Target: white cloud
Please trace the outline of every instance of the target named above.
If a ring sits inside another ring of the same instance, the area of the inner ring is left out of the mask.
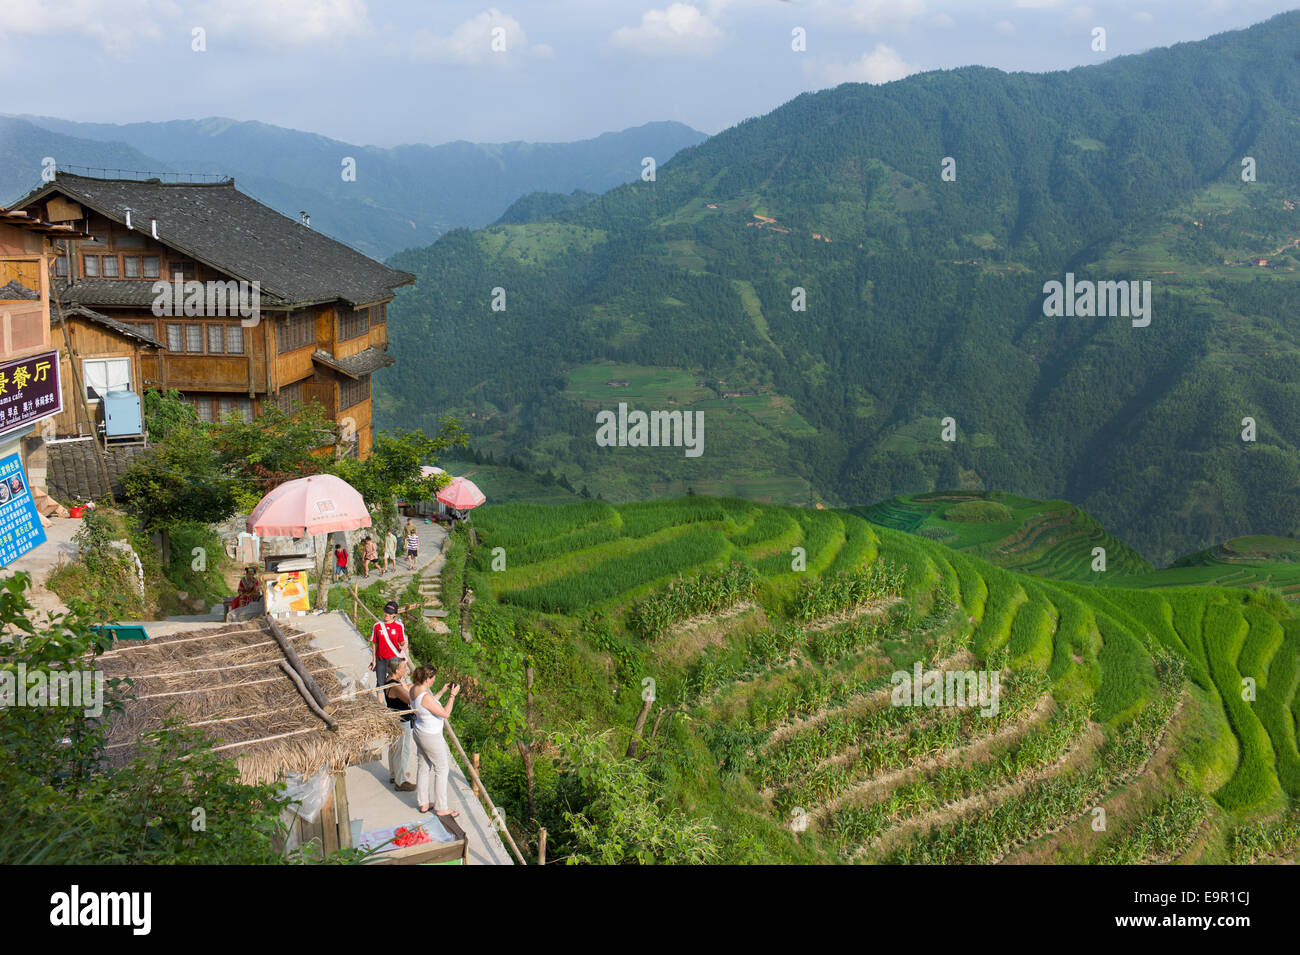
[[[501,30],[504,36],[505,54],[527,49],[527,37],[519,21],[495,8],[491,8],[460,24],[450,34],[441,34],[426,30],[417,30],[411,38],[411,50],[414,58],[439,62],[478,63],[490,57],[504,56],[493,50],[494,31]],[[535,49],[536,53],[545,56],[547,52]]]
[[[856,61],[846,64],[829,64],[822,71],[824,79],[832,85],[848,82],[863,82],[877,84],[893,81],[919,71],[918,67],[906,63],[894,48],[882,43],[877,45],[870,53],[865,53]]]
[[[620,27],[610,37],[615,45],[651,54],[694,53],[708,52],[722,32],[709,16],[691,4],[676,2],[664,9],[653,9],[643,13],[640,25],[633,27]]]
[[[202,27],[211,34],[236,36],[261,46],[276,47],[286,46],[303,47],[336,42],[371,30],[368,11],[364,0],[208,0],[195,5],[187,14],[193,26]]]
[[[945,13],[941,13],[934,16],[931,20],[933,26],[945,29],[950,29],[955,27],[956,23],[953,17]]]
[[[164,35],[159,21],[173,18],[180,13],[180,7],[171,0],[66,0],[55,5],[47,0],[4,0],[0,5],[0,36],[81,36],[97,41],[106,52],[116,57],[125,57],[143,41],[157,41]]]
[[[1077,20],[1090,19],[1093,15],[1093,11],[1091,7],[1085,5],[1081,5],[1073,8],[1071,13],[1073,18]]]
[[[1065,0],[1016,0],[1015,6],[1024,9],[1045,9],[1058,7],[1062,5]]]
[[[1150,23],[1154,21],[1153,15],[1148,12],[1140,11],[1132,15],[1134,20],[1141,23]]]
[[[904,26],[927,13],[925,0],[849,0],[848,4],[840,0],[820,0],[817,6],[828,18],[870,32]]]
[[[1001,20],[994,26],[994,30],[998,33],[1004,36],[1013,36],[1016,32],[1016,27],[1009,21],[1005,20]]]

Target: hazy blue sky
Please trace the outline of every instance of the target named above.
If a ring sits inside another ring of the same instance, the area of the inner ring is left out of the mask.
[[[430,0],[0,0],[0,110],[105,123],[219,116],[265,121],[353,142],[389,146],[405,142],[573,140],[654,120],[675,119],[709,133],[776,107],[802,92],[853,81],[884,82],[920,70],[979,64],[1010,70],[1041,71],[1068,68],[1250,25],[1296,5],[1275,0],[849,0],[531,0],[496,5]],[[1106,52],[1091,49],[1095,27],[1106,29]],[[806,51],[791,49],[795,27],[806,32]],[[495,27],[506,50],[492,50]],[[193,50],[200,28],[207,50]]]

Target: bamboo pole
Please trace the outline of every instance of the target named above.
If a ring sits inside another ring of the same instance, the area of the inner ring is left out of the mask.
[[[497,814],[496,808],[482,783],[476,770],[467,756],[463,747],[451,726],[449,721],[444,721],[444,732],[449,734],[457,753],[469,769],[471,778],[481,795],[481,799],[485,804],[490,816],[495,818]],[[508,829],[503,823],[501,830],[501,836],[513,853],[520,865],[528,865]]]
[[[477,772],[480,767],[480,753],[476,752],[472,754],[473,765],[477,776]],[[482,798],[476,781],[473,786],[473,795],[477,798]]]
[[[539,832],[538,855],[538,865],[546,865],[547,833],[546,827],[542,827]]]

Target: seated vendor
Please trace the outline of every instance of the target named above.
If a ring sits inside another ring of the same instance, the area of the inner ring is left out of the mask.
[[[231,609],[235,609],[252,603],[262,597],[261,583],[257,576],[256,567],[248,565],[244,576],[239,581],[236,598],[231,602]]]

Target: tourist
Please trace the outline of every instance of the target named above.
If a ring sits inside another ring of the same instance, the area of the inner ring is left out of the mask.
[[[416,569],[416,561],[418,556],[419,540],[415,525],[412,523],[408,522],[405,544],[406,548],[406,556],[409,569],[413,571]]]
[[[421,665],[414,673],[410,695],[415,715],[413,736],[417,747],[418,763],[416,786],[418,806],[421,812],[433,811],[444,817],[454,817],[460,814],[449,807],[447,797],[450,768],[450,755],[443,734],[444,720],[450,717],[459,688],[457,683],[446,684],[435,694],[430,692],[430,686],[436,675],[436,668]],[[442,694],[449,690],[450,694],[445,707],[440,701]],[[433,801],[429,799],[431,774]]]
[[[392,563],[392,568],[395,572],[397,569],[396,551],[398,542],[397,537],[391,526],[386,533],[383,557],[383,567],[380,573],[387,573],[390,560]]]
[[[348,554],[345,548],[336,544],[334,553],[336,566],[336,578],[340,580],[345,580],[349,579],[348,566]]]
[[[363,577],[369,576],[372,564],[377,564],[378,560],[377,544],[373,538],[368,535],[364,538],[363,547]]]
[[[414,718],[413,714],[407,713],[400,717],[402,724],[399,737],[388,748],[388,759],[390,770],[390,783],[399,791],[413,791],[416,787],[410,776],[409,768]],[[411,709],[410,696],[411,683],[407,679],[407,660],[399,657],[389,668],[387,687],[384,692],[385,702],[388,708],[401,711]]]
[[[372,629],[371,641],[373,645],[371,669],[376,672],[376,688],[383,687],[388,681],[388,675],[396,665],[393,661],[405,658],[405,633],[403,623],[397,619],[399,608],[397,602],[391,600],[384,606],[384,617],[382,622],[377,622]]]

